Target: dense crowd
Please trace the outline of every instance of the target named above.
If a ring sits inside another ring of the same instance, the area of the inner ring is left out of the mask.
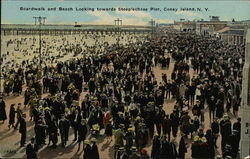
[[[189,33],[170,32],[159,37],[126,45],[111,45],[91,56],[85,56],[72,60],[57,62],[56,66],[45,65],[42,69],[38,66],[24,64],[16,70],[12,69],[8,72],[8,76],[5,80],[4,95],[17,94],[24,92],[24,102],[16,107],[14,103],[10,106],[9,119],[9,127],[19,128],[21,135],[21,146],[25,146],[26,138],[26,123],[23,107],[28,107],[30,120],[34,121],[35,136],[26,147],[27,158],[37,158],[39,149],[48,141],[48,145],[52,144],[51,148],[57,148],[59,140],[62,147],[67,145],[70,129],[74,130],[74,141],[78,141],[78,151],[83,141],[84,159],[100,159],[97,144],[98,136],[104,128],[108,143],[112,141],[112,135],[114,139],[114,158],[119,159],[154,158],[152,159],[185,158],[186,151],[191,151],[192,158],[214,158],[218,143],[217,138],[221,135],[221,150],[223,158],[227,157],[236,158],[239,150],[241,120],[238,115],[241,99],[242,68],[244,61],[244,46],[231,45],[224,43],[218,39],[203,37]],[[169,69],[171,61],[175,63],[171,75],[162,74],[162,81],[157,81],[153,68],[159,66],[165,69]],[[164,107],[164,101],[172,98],[176,101],[172,113],[167,114]],[[6,120],[5,103],[2,97],[0,103],[0,120]],[[207,108],[209,112],[210,121],[205,121],[204,114]],[[210,129],[204,130],[204,122],[211,122]],[[147,152],[146,148],[148,144],[152,144],[152,152]],[[187,148],[187,139],[192,139],[191,147]],[[231,118],[237,118],[237,122],[232,123]],[[181,136],[179,142],[175,140],[177,136]],[[84,97],[80,96],[83,92],[87,93]],[[43,93],[49,95],[42,98]],[[24,91],[23,84],[27,87]],[[81,54],[81,50],[75,53]],[[191,70],[195,72],[190,74]]]

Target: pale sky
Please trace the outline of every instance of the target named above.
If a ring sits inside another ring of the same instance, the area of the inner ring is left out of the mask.
[[[235,0],[227,1],[223,0],[219,1],[173,1],[169,0],[163,1],[123,1],[68,1],[59,0],[55,1],[41,1],[21,0],[15,1],[11,0],[5,1],[1,1],[2,5],[1,15],[2,19],[1,24],[34,24],[34,19],[31,17],[38,16],[47,17],[46,24],[74,24],[76,21],[80,24],[114,24],[114,20],[118,18],[123,19],[123,25],[149,25],[149,20],[154,19],[158,23],[172,23],[174,20],[179,21],[180,19],[191,20],[196,20],[200,19],[209,20],[209,16],[219,16],[221,20],[231,21],[233,18],[237,21],[242,20],[250,20],[250,0]],[[96,11],[96,8],[109,8],[112,7],[117,8],[119,7],[148,8],[148,11],[109,11]],[[44,7],[46,11],[20,11],[20,7]],[[203,11],[180,11],[180,8],[201,8]],[[95,12],[89,11],[76,11],[75,8],[95,8]],[[74,11],[58,11],[58,7],[68,8],[72,7]],[[177,8],[179,11],[164,11],[164,8]],[[150,11],[150,7],[158,8],[162,11]],[[57,11],[48,11],[47,8],[56,7]],[[208,11],[204,10],[208,7]]]

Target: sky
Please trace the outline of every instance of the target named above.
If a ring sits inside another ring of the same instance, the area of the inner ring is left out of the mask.
[[[127,1],[108,1],[110,0],[102,1],[81,1],[59,0],[51,1],[11,0],[2,0],[1,18],[1,24],[34,24],[35,22],[33,17],[38,16],[47,17],[45,24],[59,24],[72,25],[76,22],[79,24],[107,24],[114,25],[114,20],[118,18],[122,19],[123,25],[150,25],[149,21],[152,19],[156,21],[156,23],[172,23],[181,19],[190,20],[201,20],[199,19],[209,20],[209,16],[219,16],[221,21],[231,21],[233,18],[237,21],[250,19],[250,0],[232,0],[228,1],[224,0],[218,1],[190,1],[192,0],[178,1],[164,0],[154,2],[141,0],[133,1],[125,0]],[[112,7],[118,9],[119,7],[124,8],[147,8],[147,11],[97,11],[96,8],[110,8]],[[28,8],[33,7],[38,8],[43,7],[46,11],[21,11],[20,7]],[[181,8],[201,8],[201,11],[182,11]],[[96,11],[76,11],[76,8],[94,8]],[[59,7],[66,8],[73,8],[73,11],[58,11]],[[176,8],[178,11],[164,11],[164,8],[169,9]],[[56,7],[56,11],[47,11],[48,8],[53,8]],[[160,10],[150,10],[151,7],[156,8],[160,8]]]

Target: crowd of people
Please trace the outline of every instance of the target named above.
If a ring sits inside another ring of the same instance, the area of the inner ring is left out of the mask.
[[[59,144],[63,147],[67,147],[70,129],[74,130],[74,141],[78,142],[78,150],[80,149],[83,141],[84,159],[100,159],[97,143],[100,133],[104,128],[107,142],[111,142],[114,136],[114,153],[112,157],[116,159],[132,159],[136,158],[151,159],[185,158],[185,154],[190,150],[192,158],[215,158],[217,148],[221,147],[222,156],[234,158],[238,155],[240,138],[241,120],[237,113],[240,107],[241,99],[242,68],[244,61],[244,46],[229,45],[218,39],[199,36],[195,34],[171,31],[158,37],[148,37],[148,40],[138,41],[129,45],[115,44],[106,47],[102,51],[94,49],[96,53],[90,56],[83,56],[72,60],[60,61],[54,66],[43,64],[43,68],[23,62],[24,68],[12,69],[7,73],[11,80],[6,78],[4,88],[4,95],[21,95],[24,91],[24,103],[19,103],[16,109],[14,102],[10,107],[9,118],[9,127],[19,128],[21,136],[21,146],[25,146],[26,138],[26,123],[24,107],[29,109],[30,120],[34,121],[35,136],[26,147],[27,158],[38,158],[40,149],[43,145],[52,143],[51,148],[56,149]],[[171,62],[174,66],[170,75],[163,73],[160,80],[155,77],[154,67],[162,67],[162,69],[170,69]],[[0,120],[7,120],[4,100],[0,97]],[[174,108],[168,115],[165,100],[175,100]],[[205,121],[204,113],[208,110],[210,121]],[[204,122],[209,122],[211,125],[209,129],[204,130]],[[152,144],[152,148],[149,153],[146,147]],[[221,137],[221,146],[217,141],[217,137]],[[192,140],[191,146],[188,148],[188,139]],[[84,51],[80,49],[76,54],[80,54]],[[181,141],[175,141],[179,135]],[[6,83],[12,83],[10,88]],[[232,122],[232,119],[237,119],[237,122]],[[26,88],[23,90],[24,83]],[[44,94],[49,94],[43,97]]]

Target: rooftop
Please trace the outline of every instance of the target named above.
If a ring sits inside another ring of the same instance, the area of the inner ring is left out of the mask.
[[[245,31],[243,30],[228,30],[221,33],[224,34],[231,34],[244,36]]]

